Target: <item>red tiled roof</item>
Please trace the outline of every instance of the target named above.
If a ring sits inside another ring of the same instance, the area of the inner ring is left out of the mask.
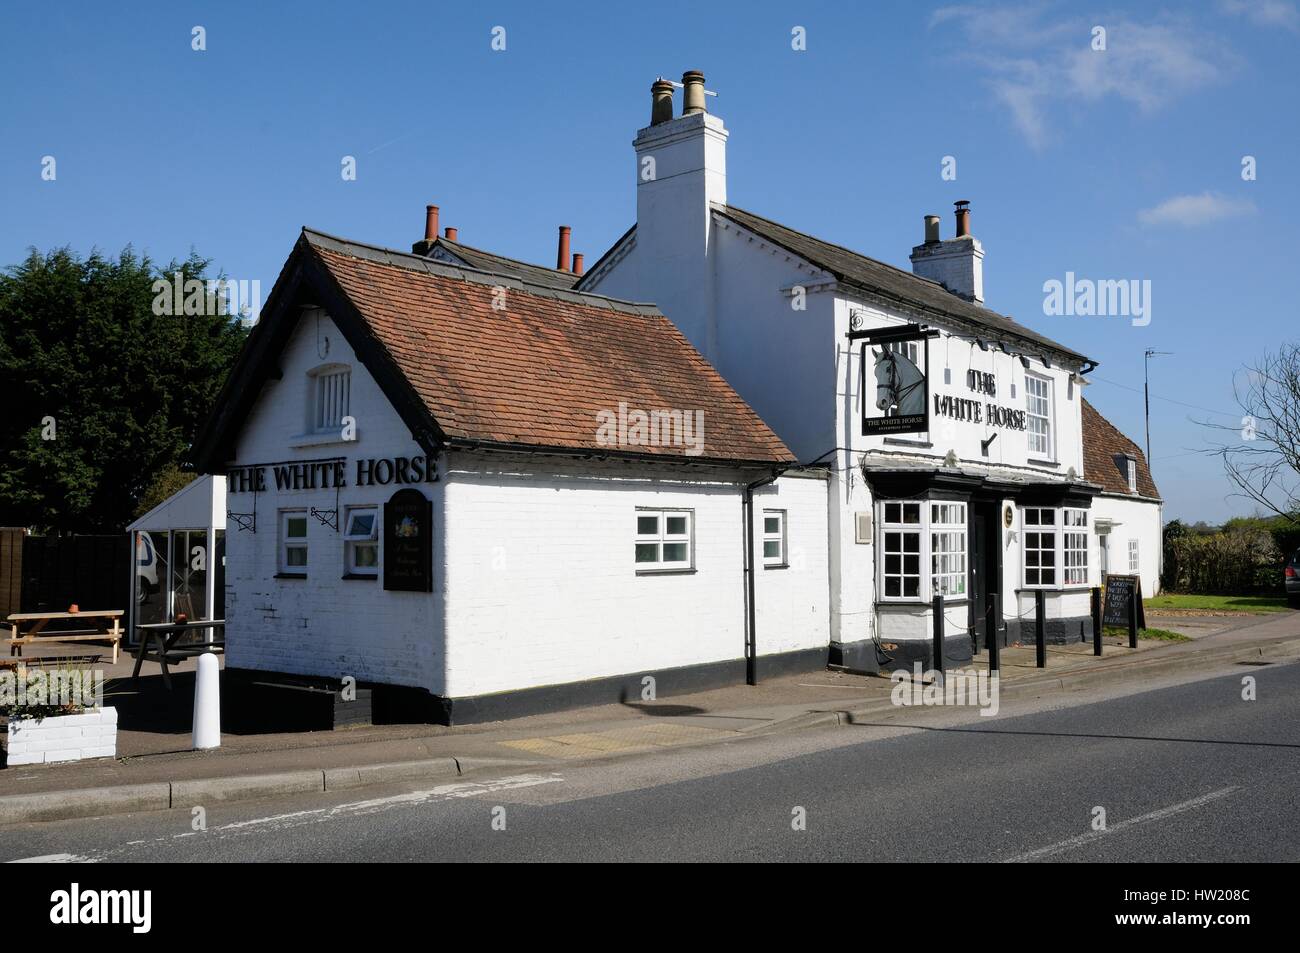
[[[1083,433],[1084,479],[1103,486],[1104,492],[1160,499],[1159,492],[1153,480],[1145,456],[1137,444],[1127,438],[1107,420],[1085,399],[1082,403],[1082,427]],[[1130,491],[1124,461],[1125,455],[1134,457],[1137,467],[1137,492]]]
[[[347,242],[304,230],[303,243],[325,268],[433,418],[441,432],[450,440],[610,453],[622,451],[688,461],[793,463],[792,453],[669,320],[651,305],[636,305],[436,263],[420,257]],[[683,446],[604,446],[597,439],[600,411],[619,412],[620,403],[640,411],[703,411],[703,452],[693,456]],[[504,288],[503,310],[492,307],[499,288]]]

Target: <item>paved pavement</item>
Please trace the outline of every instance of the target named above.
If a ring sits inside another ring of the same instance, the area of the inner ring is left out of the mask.
[[[440,784],[397,784],[369,790],[228,804],[192,805],[173,811],[10,827],[0,839],[0,860],[33,858],[117,861],[715,860],[1284,861],[1300,859],[1300,663],[1224,664],[1208,672],[1153,677],[1150,684],[1094,689],[1072,697],[1049,695],[1008,701],[1000,717],[982,718],[967,709],[904,709],[847,727],[748,736],[717,745],[677,748],[627,757],[570,761]],[[1242,700],[1245,677],[1256,679],[1257,701]],[[1099,807],[1105,811],[1106,831],[1093,829]],[[195,807],[201,807],[205,830],[195,831]]]

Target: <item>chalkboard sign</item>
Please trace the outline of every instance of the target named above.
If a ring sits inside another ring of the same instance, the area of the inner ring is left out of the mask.
[[[1133,603],[1132,598],[1136,595],[1137,629],[1145,628],[1145,619],[1142,598],[1140,577],[1136,575],[1118,575],[1112,574],[1106,576],[1105,587],[1105,601],[1103,611],[1103,625],[1129,626],[1130,607]]]
[[[425,592],[432,591],[431,554],[432,521],[431,504],[420,491],[413,488],[406,488],[395,492],[384,507],[383,589],[388,590]]]

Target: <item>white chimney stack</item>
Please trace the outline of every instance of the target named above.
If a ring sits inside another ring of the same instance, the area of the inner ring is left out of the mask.
[[[949,240],[939,240],[939,217],[931,215],[925,218],[925,242],[913,248],[910,257],[915,274],[940,283],[948,291],[967,300],[982,304],[984,300],[982,265],[984,255],[981,243],[970,234],[970,218],[969,201],[962,200],[955,203],[956,236]]]
[[[638,269],[644,274],[661,276],[654,283],[653,299],[707,358],[717,360],[717,332],[712,293],[713,255],[711,206],[726,204],[726,145],[728,133],[721,119],[707,112],[703,73],[691,70],[682,76],[682,114],[672,117],[672,83],[661,78],[652,85],[651,125],[639,130],[633,143],[636,154],[637,217],[635,238]],[[635,297],[638,289],[612,285],[618,292]],[[673,276],[672,282],[664,281],[662,276]]]

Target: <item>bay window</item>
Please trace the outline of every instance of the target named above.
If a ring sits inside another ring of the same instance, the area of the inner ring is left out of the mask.
[[[967,508],[965,502],[924,500],[920,501],[885,501],[879,504],[880,548],[878,563],[880,568],[879,589],[882,598],[888,600],[927,600],[936,594],[950,598],[966,597],[967,547]]]

